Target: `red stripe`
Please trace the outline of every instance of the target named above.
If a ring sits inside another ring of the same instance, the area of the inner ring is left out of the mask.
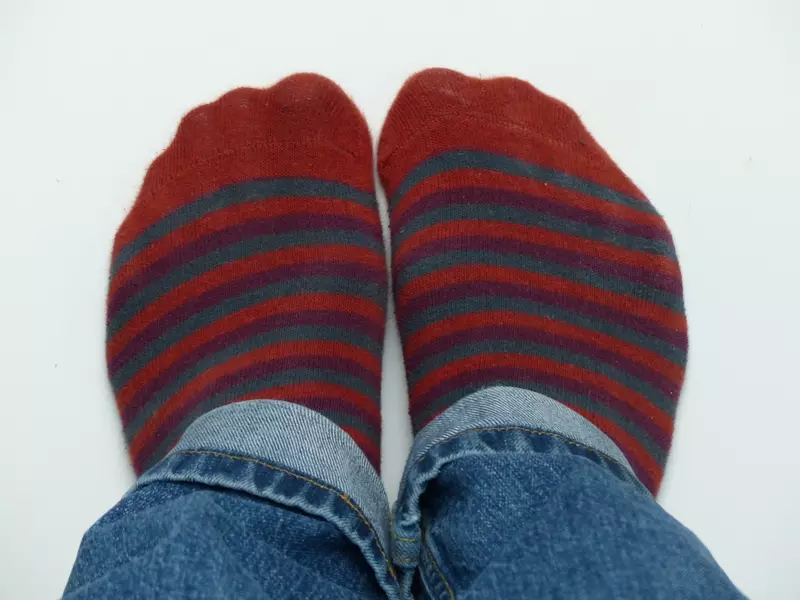
[[[351,345],[335,342],[314,340],[301,342],[278,342],[246,354],[240,355],[209,369],[186,385],[176,394],[159,407],[130,443],[130,454],[138,454],[151,444],[159,433],[163,424],[174,413],[183,408],[186,400],[227,375],[233,374],[251,365],[264,363],[279,359],[296,356],[334,356],[354,362],[380,376],[381,364],[371,353]],[[363,402],[364,397],[358,394],[347,398],[365,412],[373,414],[378,410],[371,401]]]
[[[655,322],[665,327],[681,332],[686,332],[686,322],[683,314],[668,309],[630,296],[609,291],[557,277],[518,269],[477,265],[460,265],[443,269],[419,277],[405,285],[397,295],[397,305],[401,310],[403,305],[418,296],[457,283],[464,283],[477,281],[507,283],[530,286],[551,292],[579,298],[583,300],[608,307]]]
[[[118,403],[121,409],[126,406],[139,388],[189,352],[218,335],[243,327],[252,322],[273,315],[283,313],[302,312],[308,310],[334,310],[360,316],[374,322],[378,327],[383,328],[384,316],[383,308],[371,301],[359,297],[340,294],[307,294],[274,299],[242,310],[218,320],[185,338],[139,370],[135,375],[117,394]]]
[[[337,199],[309,198],[270,198],[270,199],[234,205],[209,214],[189,224],[150,244],[131,261],[125,264],[114,277],[110,283],[109,296],[111,296],[131,278],[146,269],[149,265],[174,251],[179,247],[214,233],[245,222],[268,219],[286,215],[317,214],[347,216],[359,219],[379,230],[381,226],[377,211],[350,201]]]
[[[601,374],[573,365],[550,360],[543,357],[527,355],[523,356],[505,353],[486,353],[454,361],[437,369],[425,376],[410,389],[412,399],[413,411],[420,410],[421,398],[433,388],[450,379],[489,365],[493,367],[506,367],[536,370],[600,388],[626,404],[660,429],[666,432],[672,432],[672,420],[670,416],[651,403],[646,397]]]
[[[628,359],[661,373],[678,386],[683,382],[684,371],[681,367],[648,350],[607,335],[560,321],[542,317],[507,311],[485,311],[459,315],[438,321],[413,334],[405,340],[404,347],[408,361],[419,352],[423,352],[426,345],[446,336],[469,329],[492,326],[507,326],[536,329],[582,341],[616,353]]]
[[[371,250],[352,245],[331,245],[320,246],[304,246],[278,250],[274,250],[226,263],[171,290],[148,305],[120,329],[107,344],[107,356],[111,359],[120,351],[139,333],[151,323],[203,293],[242,277],[257,273],[262,273],[289,265],[316,264],[328,262],[340,262],[357,263],[380,270],[386,269],[384,257]]]
[[[403,242],[394,256],[394,265],[401,266],[406,255],[416,249],[428,243],[444,239],[474,236],[480,236],[534,243],[540,245],[566,250],[651,271],[660,272],[679,279],[680,273],[678,263],[667,257],[618,247],[613,245],[576,236],[540,228],[516,224],[477,220],[454,220],[430,226],[412,235]]]
[[[392,211],[392,219],[398,219],[410,208],[420,200],[434,193],[465,187],[494,189],[553,199],[568,205],[626,220],[632,223],[652,226],[662,229],[666,228],[663,220],[659,215],[638,210],[627,206],[614,203],[575,191],[521,176],[494,171],[478,169],[455,169],[434,175],[420,182],[401,199]]]

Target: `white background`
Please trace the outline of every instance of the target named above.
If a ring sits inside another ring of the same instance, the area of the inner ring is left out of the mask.
[[[798,461],[800,338],[800,254],[797,243],[800,226],[800,6],[795,0],[548,1],[412,2],[205,2],[56,2],[0,0],[0,434],[0,598],[54,598],[62,592],[83,531],[117,501],[132,480],[104,367],[104,300],[112,235],[131,204],[148,163],[168,143],[182,113],[238,85],[264,86],[293,71],[313,69],[335,79],[354,97],[376,134],[395,93],[407,75],[425,66],[449,66],[474,75],[517,75],[573,105],[599,140],[652,199],[672,228],[684,269],[690,328],[690,366],[662,505],[699,535],[740,588],[754,599],[800,599],[800,470]],[[384,477],[393,498],[409,438],[399,348],[392,321],[387,344],[384,395]]]

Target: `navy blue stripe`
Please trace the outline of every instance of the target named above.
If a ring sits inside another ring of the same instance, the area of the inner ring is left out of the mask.
[[[274,234],[252,238],[220,248],[189,262],[177,266],[166,275],[157,279],[125,302],[118,310],[109,315],[107,326],[107,339],[111,339],[130,319],[155,301],[180,285],[228,263],[273,250],[304,246],[325,245],[333,242],[366,248],[383,255],[382,241],[359,232],[348,230],[308,230],[282,234]]]
[[[383,285],[366,284],[362,281],[328,277],[310,277],[300,277],[276,284],[266,286],[228,299],[203,311],[196,313],[148,344],[143,351],[133,356],[110,377],[115,390],[121,389],[138,371],[165,351],[193,333],[224,317],[249,307],[280,297],[297,296],[296,302],[302,302],[302,295],[314,293],[339,293],[364,298],[376,303],[380,306],[384,306],[386,289]]]
[[[598,318],[553,305],[518,297],[477,295],[435,305],[428,309],[411,313],[405,319],[402,313],[398,318],[401,332],[405,338],[443,319],[475,312],[490,311],[507,311],[533,315],[552,319],[602,333],[641,347],[658,354],[677,365],[682,366],[686,365],[686,352],[680,348],[653,335]]]
[[[393,231],[392,246],[395,252],[404,241],[414,234],[434,225],[462,220],[478,220],[536,227],[613,245],[624,249],[665,256],[677,261],[675,250],[672,244],[665,240],[640,237],[539,212],[522,208],[488,204],[472,204],[460,201],[456,195],[451,205],[425,212],[415,217],[403,226]]]
[[[466,358],[483,354],[498,353],[543,357],[556,362],[568,364],[597,373],[618,382],[627,388],[644,396],[665,413],[672,415],[676,405],[675,401],[666,394],[649,383],[609,363],[566,349],[555,346],[513,339],[491,339],[467,344],[461,344],[429,357],[420,363],[418,367],[408,374],[408,384],[411,388],[424,377],[450,363]]]
[[[225,363],[241,355],[246,354],[275,343],[310,340],[345,343],[365,349],[380,359],[382,348],[372,340],[354,330],[317,326],[295,326],[278,328],[269,332],[256,335],[232,344],[217,352],[210,354],[191,364],[178,375],[152,394],[129,421],[125,428],[132,435],[141,428],[144,424],[165,402],[193,380],[212,368]],[[366,394],[370,390],[356,387],[358,391]]]
[[[457,250],[432,255],[419,260],[396,273],[395,284],[399,290],[416,278],[447,268],[462,266],[482,265],[523,270],[530,273],[539,273],[568,280],[655,304],[680,313],[684,312],[683,297],[647,285],[610,276],[590,270],[567,266],[521,254],[484,251],[469,251]]]
[[[210,213],[233,205],[279,197],[319,197],[349,200],[368,207],[376,207],[375,195],[338,182],[317,179],[288,177],[245,181],[229,185],[182,206],[149,227],[141,234],[122,248],[113,259],[110,273],[112,277],[125,265],[149,245],[184,226]]]

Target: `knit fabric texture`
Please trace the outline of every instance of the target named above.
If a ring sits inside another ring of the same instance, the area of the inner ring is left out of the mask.
[[[338,86],[320,76],[304,74],[289,77],[268,89],[237,89],[185,115],[170,146],[151,164],[134,206],[116,234],[113,251],[107,317],[107,363],[134,468],[139,474],[164,456],[194,419],[218,406],[249,399],[279,399],[303,405],[331,419],[350,435],[377,469],[380,464],[380,414],[379,401],[387,277],[380,222],[374,195],[371,140],[364,118]]]
[[[672,439],[674,417],[687,358],[687,333],[680,272],[671,236],[658,212],[593,139],[572,109],[519,80],[510,78],[479,80],[446,70],[429,70],[412,77],[404,86],[389,113],[379,142],[378,169],[391,204],[392,265],[398,322],[401,330],[410,395],[410,412],[415,432],[468,393],[494,385],[509,385],[534,390],[561,401],[596,425],[621,448],[644,485],[657,492]]]

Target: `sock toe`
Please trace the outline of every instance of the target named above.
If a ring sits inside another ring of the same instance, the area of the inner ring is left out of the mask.
[[[430,157],[431,148],[439,152],[470,149],[514,155],[547,167],[561,169],[568,165],[572,171],[588,179],[601,180],[629,194],[643,197],[636,187],[617,169],[609,168],[610,158],[587,130],[574,110],[562,102],[542,92],[527,82],[511,77],[481,79],[446,69],[428,69],[410,77],[400,91],[390,110],[381,133],[378,150],[378,162],[383,184],[391,195],[398,187],[404,175],[417,164]]]
[[[142,190],[115,240],[114,254],[149,227],[189,201],[240,181],[283,176],[313,178],[341,182],[369,193],[374,191],[373,173],[371,168],[372,146],[367,124],[357,108],[341,88],[327,78],[313,74],[299,74],[288,77],[265,89],[239,88],[227,93],[215,101],[195,108],[184,116],[170,145],[153,161],[144,179]]]

